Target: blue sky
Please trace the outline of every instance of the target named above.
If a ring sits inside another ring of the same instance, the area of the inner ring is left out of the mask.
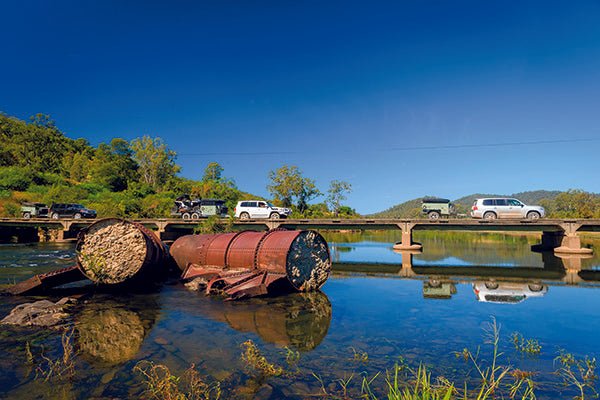
[[[116,136],[130,139],[147,134],[162,137],[178,154],[184,177],[199,178],[208,161],[219,161],[241,189],[267,197],[268,172],[284,164],[296,165],[324,191],[332,179],[348,180],[354,188],[347,202],[361,213],[375,212],[417,196],[432,195],[454,198],[476,192],[508,194],[525,190],[578,188],[599,193],[600,106],[600,1],[557,2],[441,1],[372,2],[262,1],[96,2],[80,1],[2,1],[1,10],[0,111],[23,118],[38,112],[49,113],[70,137],[84,137],[96,144]],[[474,145],[538,142],[538,144],[470,147]]]

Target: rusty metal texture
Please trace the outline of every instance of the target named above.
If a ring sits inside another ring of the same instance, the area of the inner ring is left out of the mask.
[[[27,280],[18,283],[8,288],[7,293],[14,295],[24,295],[45,289],[54,287],[69,283],[86,279],[86,277],[82,274],[77,265],[63,268],[57,270],[42,274],[35,275]]]
[[[315,231],[295,231],[274,230],[265,232],[247,231],[236,233],[205,235],[190,235],[179,238],[171,245],[170,254],[183,272],[182,279],[201,277],[207,280],[207,293],[217,286],[232,298],[236,298],[266,294],[275,283],[283,280],[288,281],[285,285],[277,284],[299,291],[309,291],[319,289],[328,278],[331,266],[330,256],[327,244],[323,237]]]
[[[228,268],[235,269],[253,269],[254,267],[255,254],[260,243],[264,235],[268,234],[267,232],[245,231],[242,232],[233,239],[226,254],[226,264]]]

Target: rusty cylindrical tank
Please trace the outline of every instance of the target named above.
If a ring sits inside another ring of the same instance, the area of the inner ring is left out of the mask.
[[[89,279],[95,283],[103,285],[123,284],[141,279],[151,279],[157,276],[159,272],[167,272],[168,251],[165,245],[158,239],[154,233],[140,224],[117,218],[109,218],[96,221],[88,227],[80,232],[76,247],[78,264],[55,271],[36,275],[9,288],[8,293],[16,295],[27,294],[73,282]]]
[[[138,223],[116,218],[107,218],[96,222],[80,232],[76,247],[77,253],[78,267],[87,278],[98,284],[120,284],[136,279],[144,279],[154,275],[161,269],[166,269],[165,265],[168,255],[168,251],[166,247],[151,230]]]
[[[331,262],[328,246],[324,238],[316,231],[298,231],[273,230],[265,232],[247,231],[235,233],[192,235],[183,236],[175,241],[170,248],[171,255],[183,273],[183,278],[190,278],[201,275],[236,273],[241,271],[254,272],[263,272],[267,274],[285,276],[296,290],[301,291],[316,290],[324,284],[330,274]]]

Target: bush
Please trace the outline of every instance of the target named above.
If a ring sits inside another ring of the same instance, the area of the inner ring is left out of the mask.
[[[29,186],[33,183],[33,174],[28,170],[24,168],[20,167],[0,167],[0,189],[9,190],[14,190],[23,191],[27,190]]]

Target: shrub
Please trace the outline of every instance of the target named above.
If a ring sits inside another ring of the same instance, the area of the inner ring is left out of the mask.
[[[0,189],[8,190],[12,190],[25,191],[33,182],[33,174],[28,170],[24,168],[20,167],[0,167]]]

